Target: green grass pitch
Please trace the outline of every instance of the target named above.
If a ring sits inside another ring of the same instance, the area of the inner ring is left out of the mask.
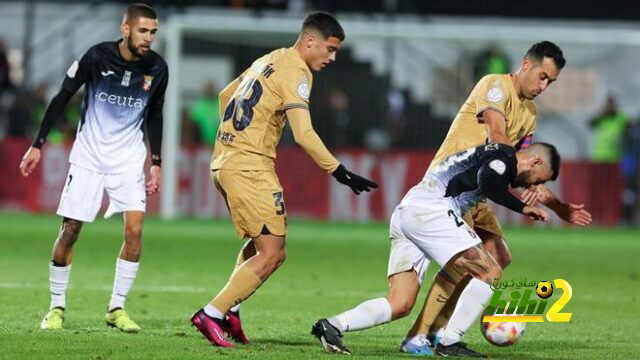
[[[226,281],[241,245],[228,221],[183,220],[166,222],[150,217],[145,223],[141,269],[127,302],[127,310],[142,327],[141,334],[127,335],[105,327],[104,318],[113,279],[115,258],[121,243],[121,225],[118,219],[102,220],[86,225],[76,246],[67,299],[67,318],[64,331],[44,332],[38,328],[49,302],[47,263],[60,220],[55,216],[0,213],[0,358],[123,359],[257,358],[261,359],[306,358],[329,358],[309,332],[313,321],[349,309],[367,298],[382,296],[387,292],[386,273],[389,243],[386,224],[350,224],[291,221],[287,262],[242,307],[245,329],[253,342],[247,346],[239,345],[232,349],[214,348],[188,324],[191,313],[209,301]],[[514,262],[505,272],[504,279],[525,278],[539,280],[566,279],[573,287],[573,298],[562,311],[573,313],[570,323],[529,323],[521,342],[510,348],[493,347],[483,340],[477,324],[464,336],[470,346],[495,358],[539,359],[640,358],[640,260],[640,233],[636,230],[586,229],[514,229],[505,229]],[[417,315],[424,296],[424,290],[413,313],[407,318],[369,330],[345,334],[344,342],[358,358],[385,358],[405,356],[398,352],[399,343]],[[424,283],[430,283],[434,269],[433,263]],[[553,294],[550,304],[560,295]]]

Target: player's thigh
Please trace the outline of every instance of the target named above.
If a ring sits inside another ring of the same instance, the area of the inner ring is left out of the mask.
[[[511,256],[498,220],[496,216],[488,206],[486,202],[481,202],[464,215],[467,221],[467,215],[471,215],[473,223],[469,225],[474,229],[485,245],[485,249],[490,253],[503,269],[511,263]]]
[[[497,237],[504,238],[504,235],[498,220],[496,216],[485,201],[484,201],[477,204],[464,214],[464,219],[467,224],[477,232],[480,230],[485,236],[480,236],[484,242],[485,237]]]
[[[56,213],[61,216],[67,218],[84,222],[92,222],[95,218],[100,208],[104,191],[105,183],[105,175],[71,164],[61,196],[58,208]]]
[[[130,168],[121,173],[105,175],[105,188],[110,200],[109,209],[108,213],[123,212],[146,212],[146,200],[145,177],[143,168],[140,166]]]
[[[285,201],[282,188],[275,173],[270,171],[239,171],[222,169],[216,171],[216,178],[226,197],[233,223],[239,236],[243,238],[247,237],[255,238],[262,234],[265,227],[269,234],[283,237],[287,234]]]
[[[212,170],[210,173],[211,178],[212,182],[225,201],[225,203],[228,209],[229,209],[229,205],[227,199],[227,195],[224,189],[223,189],[219,179],[220,175],[220,171],[218,170]]]
[[[462,220],[462,216],[452,209],[449,202],[443,199],[435,199],[419,207],[405,207],[400,210],[400,217],[403,233],[426,255],[443,267],[457,254],[480,243],[480,239],[470,227]]]
[[[501,237],[493,233],[487,232],[482,229],[478,228],[476,232],[482,240],[485,248],[488,253],[495,259],[502,269],[506,268],[511,262],[511,256],[510,251],[507,245],[505,240]]]
[[[394,275],[410,271],[414,272],[419,285],[422,284],[423,279],[429,263],[429,259],[425,255],[419,248],[404,235],[401,228],[399,213],[399,209],[395,209],[391,217],[390,224],[390,251],[387,275],[390,280]]]

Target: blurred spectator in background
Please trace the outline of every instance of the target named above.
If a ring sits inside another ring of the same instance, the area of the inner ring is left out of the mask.
[[[392,147],[398,147],[403,145],[403,137],[405,125],[405,114],[406,100],[404,95],[399,89],[392,89],[387,93],[388,111],[388,121],[387,125],[390,143]]]
[[[220,123],[219,108],[219,101],[216,87],[214,82],[210,81],[205,84],[202,95],[194,101],[189,110],[189,117],[196,125],[196,127],[201,144],[213,146]]]
[[[9,76],[10,72],[10,68],[8,60],[8,55],[6,47],[3,41],[0,39],[0,97],[2,97],[5,91],[12,90],[14,87],[11,81]]]
[[[482,77],[488,74],[506,74],[510,72],[510,62],[504,51],[500,48],[498,44],[491,44],[489,47],[477,54],[474,60],[474,65],[473,69],[474,79],[475,82],[479,81]]]
[[[627,115],[618,109],[616,102],[613,96],[609,95],[606,100],[605,105],[600,114],[593,119],[590,124],[594,131],[593,155],[592,159],[596,162],[603,163],[616,163],[620,162],[622,154],[622,146],[624,133],[629,121]]]
[[[628,225],[638,225],[637,213],[638,207],[638,194],[640,190],[640,118],[628,126],[625,132],[623,140],[622,163],[622,172],[624,184],[623,197],[623,220]]]
[[[317,112],[317,121],[314,121],[314,126],[322,137],[325,144],[329,147],[339,147],[354,146],[349,132],[353,126],[349,111],[350,102],[348,96],[342,89],[332,88],[326,91],[321,98],[322,105]]]
[[[23,91],[16,92],[16,97],[8,111],[8,124],[5,136],[16,137],[30,137],[34,135],[36,121],[34,121],[33,111],[31,107],[31,95]]]

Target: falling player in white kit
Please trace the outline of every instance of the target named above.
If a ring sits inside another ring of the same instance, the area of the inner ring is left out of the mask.
[[[407,316],[413,307],[429,261],[434,259],[440,267],[449,266],[461,276],[471,275],[472,279],[462,292],[458,303],[439,343],[434,350],[438,356],[484,356],[466,347],[459,339],[481,312],[489,301],[493,293],[489,285],[494,279],[501,277],[501,268],[485,249],[479,237],[462,219],[462,214],[486,197],[498,204],[537,220],[548,221],[548,213],[536,207],[528,206],[508,192],[509,186],[529,188],[557,178],[560,158],[554,146],[544,143],[534,143],[529,148],[516,152],[515,148],[502,144],[491,144],[477,147],[452,155],[440,164],[428,171],[422,181],[410,190],[393,212],[390,223],[391,248],[388,268],[389,296],[368,300],[352,309],[330,318],[320,320],[313,325],[312,332],[320,341],[326,351],[347,354],[352,354],[342,343],[341,337],[345,332],[365,329]]]
[[[121,26],[122,40],[96,44],[68,69],[60,90],[52,99],[46,111],[36,138],[22,159],[20,170],[23,176],[28,176],[38,164],[47,135],[71,98],[81,86],[85,85],[83,109],[69,160],[70,167],[57,212],[64,219],[54,246],[50,266],[50,284],[51,298],[50,309],[40,324],[42,329],[62,329],[65,317],[66,301],[65,294],[68,284],[74,245],[84,222],[93,222],[100,208],[104,191],[109,195],[109,213],[122,212],[124,223],[124,241],[117,260],[113,290],[106,317],[107,324],[125,332],[137,332],[141,329],[124,311],[125,300],[138,271],[141,248],[141,236],[147,196],[158,193],[160,189],[162,122],[162,111],[168,78],[167,63],[150,48],[158,28],[157,16],[152,8],[143,4],[133,4],[127,8]],[[144,164],[147,156],[147,150],[144,141],[143,125],[146,125],[151,153],[150,180],[145,184]]]

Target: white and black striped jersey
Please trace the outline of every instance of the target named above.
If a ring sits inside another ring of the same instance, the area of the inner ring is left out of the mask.
[[[525,204],[510,193],[508,187],[513,184],[517,174],[517,161],[515,148],[501,144],[489,144],[468,149],[450,156],[442,162],[427,172],[421,184],[419,184],[414,188],[420,188],[427,184],[441,192],[443,197],[451,198],[454,207],[462,214],[466,213],[470,208],[486,198],[517,212],[522,212]],[[406,196],[403,205],[419,205],[420,196]]]
[[[127,61],[122,57],[118,48],[119,41],[99,43],[90,48],[80,59],[72,64],[65,77],[59,94],[53,99],[47,111],[34,145],[40,147],[45,140],[48,132],[56,119],[56,113],[61,113],[68,100],[81,86],[86,85],[81,116],[77,130],[77,134],[69,159],[70,163],[101,173],[119,173],[131,167],[142,166],[146,158],[146,147],[143,141],[143,121],[146,120],[153,160],[159,161],[162,135],[162,110],[168,79],[167,63],[156,53],[150,50],[148,55],[136,61]]]

